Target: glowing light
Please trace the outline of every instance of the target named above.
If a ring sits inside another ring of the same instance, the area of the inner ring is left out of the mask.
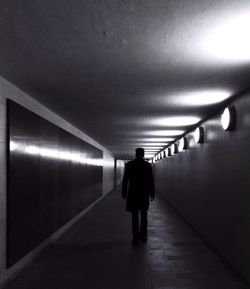
[[[207,91],[199,91],[191,93],[188,93],[184,95],[176,96],[172,99],[175,104],[183,104],[189,106],[201,106],[214,104],[219,103],[227,99],[232,95],[229,91],[221,90],[209,90]]]
[[[153,136],[177,136],[182,134],[186,131],[182,130],[156,130],[158,131],[153,131],[149,133]],[[172,138],[171,141],[173,140]]]
[[[64,160],[71,160],[71,153],[67,151],[59,151],[58,158]]]
[[[205,53],[211,56],[220,60],[228,61],[232,62],[250,62],[250,40],[249,36],[250,18],[250,13],[243,12],[238,16],[232,15],[228,21],[228,19],[221,24],[216,24],[214,29],[208,33],[205,40],[203,41],[202,46]]]
[[[154,154],[145,154],[145,158],[150,158],[154,156]]]
[[[171,155],[173,155],[177,153],[177,145],[176,144],[172,144],[171,147]]]
[[[80,161],[81,164],[84,164],[98,166],[103,166],[103,160],[99,159],[98,159],[82,158]]]
[[[163,148],[163,146],[150,146],[148,147],[144,147],[143,146],[144,150],[150,149],[154,149],[159,150]]]
[[[25,153],[33,155],[39,155],[40,153],[40,148],[36,146],[29,146],[25,147]]]
[[[143,141],[150,142],[170,142],[174,140],[174,138],[170,138],[166,137],[168,138],[147,138],[143,139]]]
[[[53,158],[58,158],[58,150],[45,148],[41,148],[40,150],[40,154],[42,157]]]
[[[169,157],[171,156],[171,148],[167,148],[166,151],[166,156]]]
[[[10,141],[10,151],[13,151],[18,150],[19,147],[17,143],[13,141]]]
[[[236,112],[234,107],[232,106],[226,108],[225,109],[222,115],[221,116],[221,124],[224,130],[232,130],[234,126],[236,118]]]
[[[204,139],[204,131],[203,127],[197,127],[195,131],[194,132],[194,139],[196,143],[202,143]]]
[[[151,143],[149,142],[147,143],[138,143],[138,146],[143,146],[141,147],[148,146],[146,147],[155,146],[164,146],[167,144],[165,142],[161,143],[154,142],[156,143],[152,142]]]
[[[180,116],[176,117],[166,117],[157,119],[151,122],[154,124],[160,126],[178,127],[179,126],[188,126],[193,125],[197,123],[201,120],[199,117],[195,116]]]
[[[178,151],[182,152],[183,150],[187,149],[187,139],[188,138],[184,137],[180,139],[178,147]]]
[[[39,148],[41,147],[33,145],[27,146],[22,146],[16,142],[12,141],[10,143],[10,150],[13,151],[19,151],[19,152],[31,155],[35,155],[48,158],[52,158],[61,160],[65,161],[69,161],[79,163],[97,166],[103,166],[104,164],[103,160],[101,159],[96,159],[86,158],[82,156],[81,157],[81,152],[61,151],[57,149],[45,148],[46,147]]]
[[[226,130],[228,129],[230,122],[230,113],[228,108],[226,108],[223,113],[221,117],[221,121],[223,129]]]

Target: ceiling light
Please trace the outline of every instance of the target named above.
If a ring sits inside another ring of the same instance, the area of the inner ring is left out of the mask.
[[[146,158],[150,158],[154,156],[154,154],[145,154],[144,158],[145,157]]]
[[[148,134],[151,134],[153,136],[175,136],[183,134],[186,131],[182,130],[156,130],[158,131],[153,131]]]
[[[202,43],[203,49],[211,58],[211,56],[220,60],[238,62],[250,62],[250,38],[248,37],[249,33],[250,21],[250,16],[249,12],[242,12],[239,16],[235,15],[231,15],[227,20],[222,23],[216,23],[213,30],[207,33],[205,39]]]
[[[193,125],[197,123],[201,120],[199,117],[195,116],[180,116],[178,117],[165,117],[157,119],[151,122],[153,123],[153,124],[161,126],[168,126],[173,127],[188,126]]]
[[[163,146],[146,146],[148,147],[144,147],[143,146],[144,150],[150,149],[154,149],[159,150],[163,148]]]
[[[194,132],[194,139],[196,143],[203,143],[204,141],[204,131],[203,127],[197,127],[195,131]]]
[[[164,146],[167,144],[165,142],[161,143],[157,143],[151,142],[153,143],[139,143],[138,145],[140,146],[141,144],[142,147],[147,146],[147,147],[156,146]]]
[[[168,138],[147,138],[143,139],[143,141],[154,142],[170,142],[174,140],[174,138],[170,138],[166,137]]]
[[[208,90],[206,91],[198,91],[174,97],[173,102],[174,102],[179,105],[182,104],[190,106],[197,106],[210,105],[222,102],[230,97],[232,93],[228,91],[222,90]]]
[[[232,130],[234,128],[236,120],[236,111],[234,106],[232,106],[225,108],[222,115],[221,116],[221,124],[224,130]]]

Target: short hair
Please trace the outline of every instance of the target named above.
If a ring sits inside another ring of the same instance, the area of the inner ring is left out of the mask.
[[[136,156],[136,157],[141,158],[145,157],[144,156],[144,149],[142,148],[136,148],[135,152]]]

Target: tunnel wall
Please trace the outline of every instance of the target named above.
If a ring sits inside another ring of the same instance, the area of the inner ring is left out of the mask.
[[[195,144],[192,133],[187,135],[190,146],[186,151],[159,161],[158,163],[154,164],[154,170],[157,191],[195,230],[199,232],[201,236],[243,276],[250,282],[250,189],[250,92],[242,96],[232,103],[236,107],[237,119],[236,127],[234,131],[224,131],[220,124],[220,116],[216,116],[203,123],[205,134],[205,139],[203,144]]]
[[[101,195],[103,196],[112,190],[114,186],[114,158],[111,152],[97,142],[62,118],[45,107],[28,95],[1,77],[0,78],[0,284],[12,276],[33,258],[46,242],[44,242],[19,261],[13,266],[7,270],[6,256],[7,238],[7,188],[6,190],[7,184],[6,180],[7,172],[7,158],[6,160],[7,152],[7,99],[10,99],[14,101],[37,115],[47,121],[61,129],[67,134],[73,135],[73,136],[99,151],[103,155],[102,182],[102,186]],[[93,203],[91,204],[77,216],[71,220],[58,231],[58,235],[54,234],[53,239],[60,235],[64,229],[68,228],[83,213],[92,207],[96,203],[93,198]],[[97,201],[101,199],[101,196]],[[50,241],[48,237],[47,241]]]
[[[10,267],[70,220],[95,201],[102,196],[102,170],[103,151],[69,133],[13,101],[7,100],[7,107],[7,221],[7,266]]]
[[[119,186],[122,181],[124,170],[124,162],[121,160],[116,160],[116,174],[115,183],[116,181],[115,185],[118,186]]]

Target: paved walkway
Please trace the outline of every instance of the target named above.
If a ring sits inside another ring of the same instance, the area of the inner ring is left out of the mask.
[[[58,241],[50,247],[15,279],[8,284],[4,289],[113,289],[244,289],[248,288],[238,277],[185,223],[162,201],[158,198],[151,206],[149,217],[149,239],[147,244],[136,247],[131,246],[130,223],[130,215],[124,211],[124,204],[120,197],[120,193],[117,188],[96,207],[84,217],[66,234]]]

